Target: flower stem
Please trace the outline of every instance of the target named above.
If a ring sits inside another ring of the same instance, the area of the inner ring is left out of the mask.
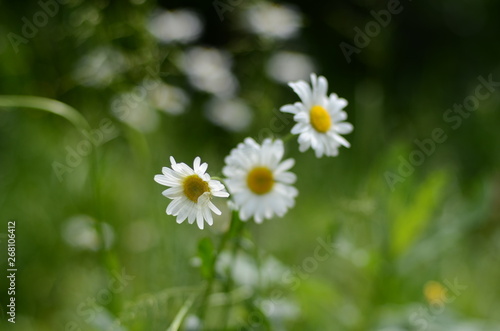
[[[204,322],[208,303],[208,299],[212,290],[213,285],[216,275],[216,263],[221,253],[224,249],[230,237],[234,234],[234,230],[237,224],[238,219],[237,212],[233,211],[231,218],[229,229],[224,233],[222,237],[216,252],[213,258],[211,266],[210,278],[208,280],[207,286],[201,300],[199,315],[200,320]]]
[[[174,320],[167,330],[168,331],[177,331],[180,327],[182,323],[193,303],[195,298],[196,294],[192,294],[188,299],[181,308]]]
[[[238,220],[237,226],[235,226],[233,239],[234,241],[231,254],[231,262],[229,267],[227,271],[227,282],[225,287],[224,292],[229,294],[231,292],[234,285],[234,281],[232,277],[232,268],[236,263],[237,254],[240,247],[240,238],[244,230],[246,222],[241,222],[239,218],[238,214],[235,210],[234,213],[233,218]],[[222,325],[224,330],[226,329],[229,318],[231,306],[230,308],[231,301],[225,307],[224,312],[222,315],[224,319]]]
[[[292,139],[295,135],[291,133],[288,134],[282,138],[283,142],[286,143]]]

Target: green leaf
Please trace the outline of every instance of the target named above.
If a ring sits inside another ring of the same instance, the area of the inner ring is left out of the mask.
[[[167,330],[168,331],[178,331],[182,323],[193,303],[195,298],[196,294],[194,294],[189,297],[185,302],[177,314],[172,323]]]
[[[36,96],[8,95],[2,95],[0,98],[0,109],[17,108],[28,108],[45,111],[61,116],[73,124],[77,128],[81,130],[88,130],[90,127],[88,123],[82,115],[77,110],[66,104],[56,100]]]
[[[405,204],[400,200],[401,198],[396,190],[391,198],[392,206],[392,217],[394,220],[392,228],[392,241],[391,239],[392,252],[397,256],[402,254],[421,234],[431,220],[433,213],[439,205],[441,198],[443,189],[447,181],[447,176],[445,172],[435,172],[421,185]]]

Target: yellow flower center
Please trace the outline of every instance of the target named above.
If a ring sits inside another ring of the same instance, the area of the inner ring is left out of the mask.
[[[435,303],[443,303],[446,298],[446,288],[444,288],[441,284],[441,283],[434,281],[430,281],[425,285],[424,289],[424,293],[426,298],[428,302],[432,304]]]
[[[255,193],[260,195],[268,193],[273,187],[274,183],[273,173],[266,167],[256,167],[250,171],[247,177],[247,184],[251,191]]]
[[[183,190],[186,197],[192,201],[196,203],[198,202],[198,198],[204,193],[209,191],[209,187],[207,182],[201,179],[198,175],[194,174],[185,178],[183,182]]]
[[[321,133],[323,133],[327,132],[330,128],[332,124],[331,118],[327,110],[321,106],[317,105],[314,105],[310,110],[310,118],[311,124],[315,130]]]

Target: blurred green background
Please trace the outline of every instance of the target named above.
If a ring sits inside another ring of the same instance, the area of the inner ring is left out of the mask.
[[[299,101],[286,82],[309,78],[311,71],[327,77],[330,91],[350,101],[346,110],[355,129],[347,138],[353,147],[341,150],[339,157],[316,159],[312,151],[299,154],[295,138],[287,144],[287,155],[296,159],[298,197],[294,208],[283,218],[248,224],[239,243],[232,243],[237,255],[226,251],[218,265],[219,277],[205,329],[215,330],[499,330],[500,229],[499,114],[500,95],[496,84],[482,89],[481,101],[476,91],[482,79],[500,81],[499,2],[485,0],[401,1],[385,27],[376,22],[394,1],[357,0],[332,2],[290,0],[279,4],[249,0],[183,1],[3,1],[0,16],[0,164],[1,328],[7,330],[165,330],[204,286],[197,241],[207,237],[216,245],[228,222],[228,207],[213,227],[201,231],[164,214],[168,201],[152,178],[169,164],[169,155],[190,165],[196,155],[209,164],[209,173],[220,177],[225,155],[244,138],[284,137],[293,125],[291,117],[277,112],[282,105]],[[16,325],[7,322],[7,221],[16,219]],[[35,96],[58,100],[76,109],[90,125],[77,127],[49,111],[62,105]],[[196,299],[179,329],[199,330]],[[314,257],[321,241],[333,244],[326,260],[320,261]],[[441,143],[429,143],[434,131],[441,129],[448,139]],[[347,43],[357,49],[347,60],[341,46]],[[427,142],[428,156],[414,140]],[[469,107],[454,113],[455,105]]]

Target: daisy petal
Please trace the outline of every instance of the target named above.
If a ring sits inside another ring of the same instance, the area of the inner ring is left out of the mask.
[[[200,157],[196,157],[194,160],[193,164],[193,168],[194,172],[198,173],[198,169],[199,167],[201,162],[201,158]]]
[[[341,136],[337,134],[333,134],[333,138],[340,144],[348,148],[350,147],[350,143],[344,138]]]
[[[176,181],[166,177],[167,176],[161,175],[155,175],[154,180],[158,183],[165,186],[173,186],[177,184],[177,182]]]
[[[298,134],[299,134],[309,129],[309,125],[305,123],[298,123],[292,128],[291,133],[295,135]]]
[[[295,163],[295,160],[291,158],[282,162],[274,171],[275,175],[279,174],[284,171],[286,171],[293,167]]]
[[[295,183],[297,178],[295,174],[290,172],[284,172],[279,174],[274,178],[279,181],[286,184],[291,184]]]
[[[335,125],[335,128],[338,133],[343,134],[347,134],[351,133],[353,129],[353,125],[351,123],[343,122]]]
[[[174,186],[163,191],[162,194],[166,197],[172,199],[173,199],[179,196],[183,193],[183,188],[180,186]]]
[[[211,202],[210,203],[209,201],[208,206],[216,215],[221,215],[221,211]]]
[[[202,231],[204,227],[204,220],[203,215],[201,210],[198,210],[196,216],[196,221],[198,226]]]
[[[300,112],[300,108],[299,110],[295,105],[285,105],[280,108],[280,110],[281,112],[295,114],[299,112]]]
[[[205,173],[208,167],[208,164],[206,163],[202,163],[199,167],[197,173],[200,174],[200,175]]]
[[[299,97],[307,108],[311,107],[313,102],[312,97],[312,93],[311,89],[307,83],[303,81],[299,81],[294,83],[290,83],[289,85],[293,90]]]

